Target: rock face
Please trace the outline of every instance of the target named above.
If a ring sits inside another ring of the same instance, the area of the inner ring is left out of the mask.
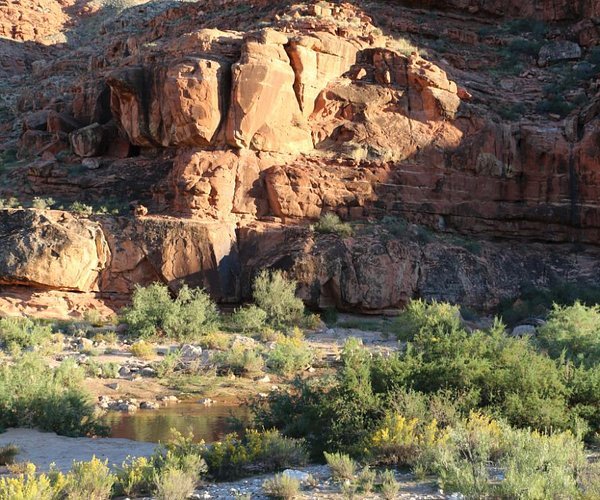
[[[81,220],[68,213],[60,212],[43,212],[32,210],[0,210],[0,283],[9,284],[22,284],[41,287],[65,290],[88,291],[97,289],[100,274],[105,267],[108,259],[108,246],[98,224],[87,220]]]
[[[30,204],[34,197],[53,197],[63,207],[81,201],[104,213],[87,219],[60,212],[0,210],[0,282],[14,287],[37,287],[33,304],[60,300],[48,292],[61,292],[62,305],[71,291],[100,295],[121,304],[136,285],[162,281],[174,290],[185,282],[207,288],[218,301],[237,301],[248,295],[252,276],[263,266],[287,269],[299,280],[301,296],[312,306],[329,305],[366,311],[398,307],[415,295],[489,307],[518,292],[521,285],[547,286],[565,279],[593,284],[592,267],[600,240],[600,89],[593,47],[600,41],[599,2],[443,0],[356,3],[208,0],[196,3],[149,2],[106,19],[95,42],[78,44],[94,21],[95,7],[68,3],[49,7],[47,26],[12,31],[0,48],[0,78],[0,154],[9,159],[0,170],[0,198]],[[315,235],[306,228],[327,211],[372,229],[348,239]],[[544,20],[550,27],[541,36],[527,27],[517,38],[511,16]],[[50,45],[48,34],[69,22],[69,39],[61,48]],[[9,307],[10,297],[0,297],[0,309],[29,311],[22,290]],[[516,75],[500,64],[509,52],[524,69]],[[0,6],[0,35],[4,19],[14,19],[13,9]],[[465,237],[482,248],[477,253],[455,242]],[[413,232],[399,232],[385,227],[392,220]],[[553,83],[562,93],[542,102]],[[540,104],[558,107],[559,113],[542,113]],[[576,261],[569,257],[571,243],[579,244]],[[423,16],[423,9],[439,9],[435,16]],[[412,45],[415,39],[428,45],[427,51]],[[556,84],[560,73],[576,76]],[[16,45],[13,40],[33,40],[40,43]],[[522,103],[522,116],[510,118]],[[85,308],[72,300],[74,312]]]

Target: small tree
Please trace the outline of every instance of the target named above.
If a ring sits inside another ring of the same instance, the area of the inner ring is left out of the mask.
[[[282,271],[277,270],[273,271],[263,270],[257,277],[254,282],[253,291],[253,297],[259,308],[266,312],[268,322],[277,327],[284,326],[288,326],[298,322],[302,319],[304,308],[303,301],[295,296],[296,282],[287,278]]]

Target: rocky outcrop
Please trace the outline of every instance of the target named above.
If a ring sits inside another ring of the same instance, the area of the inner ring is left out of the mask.
[[[421,8],[465,11],[471,14],[488,15],[499,17],[528,18],[541,19],[547,21],[569,21],[581,19],[587,19],[600,16],[600,5],[597,0],[584,0],[580,1],[562,0],[544,0],[533,2],[521,2],[517,0],[496,0],[492,1],[486,0],[396,0],[400,4]]]
[[[89,291],[98,289],[100,274],[105,269],[109,256],[107,243],[98,224],[88,220],[78,218],[68,213],[55,211],[19,210],[0,210],[0,283],[26,285],[37,287],[65,290]]]

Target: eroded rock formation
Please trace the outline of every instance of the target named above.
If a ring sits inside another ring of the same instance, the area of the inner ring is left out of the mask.
[[[77,201],[104,208],[104,215],[85,218],[58,211],[1,210],[0,282],[12,286],[94,294],[124,301],[134,286],[162,280],[174,289],[184,282],[205,287],[220,301],[237,301],[248,295],[251,277],[261,266],[283,267],[300,282],[299,293],[314,307],[330,303],[346,309],[377,310],[401,306],[412,295],[441,298],[476,306],[493,307],[501,298],[516,295],[523,284],[546,286],[564,279],[592,283],[600,225],[600,86],[587,76],[568,95],[568,113],[543,115],[532,105],[518,120],[498,118],[518,100],[538,99],[555,76],[552,64],[563,62],[573,71],[589,75],[600,68],[591,56],[600,36],[595,19],[600,15],[599,2],[536,2],[524,6],[511,1],[422,1],[374,2],[365,7],[342,2],[205,1],[175,6],[153,2],[111,18],[100,29],[112,35],[95,45],[64,45],[65,55],[53,46],[10,46],[0,52],[0,67],[26,90],[6,95],[19,118],[0,127],[0,151],[14,151],[17,157],[1,175],[0,197],[23,200],[51,196],[64,208]],[[490,22],[516,15],[560,23],[534,42],[543,49],[530,56],[531,68],[492,79],[485,66],[498,59],[498,48],[533,43],[530,33],[516,45],[504,28],[488,35]],[[356,236],[344,239],[312,233],[307,226],[330,210],[357,224]],[[70,23],[72,40],[83,39],[77,25],[94,14],[65,4],[54,28]],[[457,45],[423,54],[401,37],[406,33]],[[401,5],[452,12],[444,21],[428,19]],[[396,233],[381,226],[383,217],[395,217],[414,232]],[[454,237],[484,238],[477,253],[454,243]],[[549,60],[547,44],[572,48],[568,58]],[[419,226],[435,234],[431,241],[414,237]],[[4,64],[16,51],[23,55],[17,67]],[[13,35],[12,39],[37,41],[36,34]],[[121,216],[106,215],[115,202],[121,206]],[[128,204],[150,208],[127,213]],[[378,226],[374,233],[363,229],[370,224]]]

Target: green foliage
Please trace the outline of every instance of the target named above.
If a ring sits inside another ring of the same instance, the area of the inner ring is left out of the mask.
[[[260,332],[264,327],[267,320],[267,314],[264,310],[253,304],[242,307],[236,310],[232,316],[232,321],[236,328],[238,330],[245,333],[250,332]]]
[[[176,299],[172,299],[166,285],[155,283],[147,287],[136,287],[132,299],[132,306],[125,310],[122,320],[128,325],[130,334],[140,338],[148,338],[158,334],[170,338],[181,340],[194,340],[215,329],[218,317],[216,307],[209,297],[207,293],[200,289],[191,289],[184,285],[180,290]]]
[[[55,203],[54,199],[50,197],[45,198],[39,197],[34,197],[32,201],[32,207],[36,209],[40,209],[42,210],[51,208]]]
[[[322,319],[325,324],[329,326],[332,326],[336,324],[338,320],[338,312],[336,308],[334,307],[327,307],[322,311],[321,316]]]
[[[157,372],[157,376],[161,379],[172,375],[175,371],[181,360],[181,355],[179,351],[168,352],[156,367]]]
[[[412,341],[419,333],[426,332],[433,335],[448,335],[459,331],[461,327],[460,318],[460,310],[458,306],[451,305],[447,303],[434,301],[429,302],[419,299],[408,302],[409,303],[401,315],[397,317],[393,329],[396,333],[399,340],[406,341]]]
[[[120,467],[116,469],[115,492],[126,496],[141,496],[151,494],[154,486],[155,476],[155,471],[152,461],[146,457],[141,457],[135,458],[129,457]]]
[[[0,465],[8,465],[14,463],[15,458],[18,454],[20,450],[18,446],[14,444],[9,444],[0,446]]]
[[[524,38],[517,38],[512,40],[509,44],[509,50],[514,53],[536,58],[543,44],[542,42],[536,40],[532,40]]]
[[[259,308],[266,312],[268,323],[277,328],[300,323],[303,317],[304,307],[302,300],[295,296],[296,282],[286,278],[282,271],[276,270],[273,271],[263,270],[256,278],[253,285],[253,297],[256,304]]]
[[[207,463],[209,473],[214,477],[219,479],[240,477],[252,470],[267,472],[305,465],[307,457],[303,441],[284,437],[276,430],[261,431],[249,430],[242,440],[234,434],[229,434],[221,441],[215,443],[205,451],[204,456]]]
[[[300,491],[300,480],[286,474],[277,474],[271,479],[267,479],[263,484],[263,490],[266,496],[277,499],[288,500],[297,497]]]
[[[391,470],[386,470],[380,473],[381,489],[381,493],[383,498],[387,500],[392,500],[396,498],[400,490],[400,485],[395,476],[394,472]]]
[[[228,371],[238,376],[259,373],[264,367],[264,360],[260,352],[256,349],[244,347],[243,345],[239,345],[226,351],[214,354],[213,359],[221,371]]]
[[[74,462],[71,470],[65,477],[66,482],[63,490],[67,498],[81,500],[85,499],[96,500],[106,500],[111,497],[111,493],[115,478],[111,473],[106,461],[103,462],[94,456],[90,462]]]
[[[102,433],[106,430],[101,426],[95,416],[95,408],[90,396],[80,387],[83,376],[81,369],[77,368],[72,360],[63,362],[59,367],[53,369],[48,367],[41,358],[33,354],[27,354],[15,360],[14,364],[5,364],[0,367],[0,428],[13,427],[35,427],[69,436],[77,436]]]
[[[16,208],[20,207],[20,203],[18,199],[14,197],[13,197],[6,199],[0,198],[0,209],[7,209]]]
[[[87,217],[93,214],[93,207],[89,205],[83,203],[79,201],[75,201],[68,207],[68,211],[73,212],[79,215]]]
[[[339,453],[330,453],[324,452],[324,456],[327,463],[331,470],[333,479],[338,481],[349,480],[353,480],[356,473],[357,465],[355,461],[352,458],[345,454]]]
[[[541,346],[554,358],[558,358],[564,353],[568,359],[578,362],[582,362],[589,366],[600,363],[600,306],[596,305],[588,307],[578,301],[574,305],[570,306],[555,305],[548,317],[546,324],[539,328],[537,336]]]
[[[158,500],[186,500],[194,491],[198,478],[194,473],[171,467],[167,467],[155,476],[155,484],[156,488],[155,497]]]
[[[451,430],[448,443],[439,450],[435,465],[443,489],[450,492],[460,492],[469,497],[520,498],[542,499],[549,498],[578,498],[577,476],[585,461],[582,444],[568,432],[549,434],[543,434],[535,431],[514,429],[479,414],[472,414],[469,418]],[[501,471],[503,479],[499,481],[490,481],[490,469]]]
[[[267,360],[267,366],[276,373],[282,375],[290,375],[306,367],[312,361],[313,357],[312,351],[308,347],[301,339],[293,338],[284,338],[277,342],[274,348],[269,352]]]
[[[34,321],[28,318],[0,318],[0,340],[5,348],[10,348],[15,345],[22,349],[37,347],[47,343],[50,339],[52,332],[51,326],[42,324]]]
[[[331,234],[335,234],[341,237],[350,237],[353,233],[352,227],[347,223],[342,222],[338,215],[334,213],[328,212],[320,217],[319,221],[312,226],[313,230],[319,233]]]
[[[369,494],[373,489],[377,475],[377,473],[368,466],[362,468],[357,477],[358,487],[362,493]]]

